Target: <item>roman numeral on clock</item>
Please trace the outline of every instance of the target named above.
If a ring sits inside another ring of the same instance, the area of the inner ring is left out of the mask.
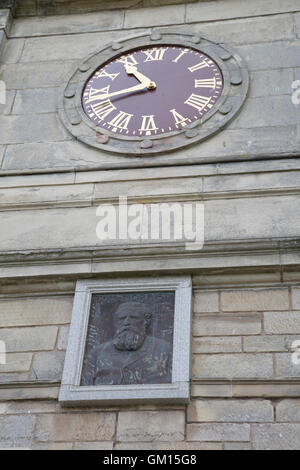
[[[133,66],[138,64],[138,63],[135,59],[133,55],[127,55],[129,56],[124,56],[117,60],[117,62],[119,62],[127,66]]]
[[[123,129],[128,130],[128,126],[133,114],[129,114],[122,111],[120,111],[117,116],[114,117],[109,123],[109,124],[115,128]]]
[[[192,94],[184,103],[194,107],[199,111],[200,111],[206,107],[209,103],[211,99],[211,97],[207,97],[195,94]]]
[[[112,74],[109,73],[104,70],[100,70],[102,71],[97,72],[96,76],[98,77],[96,78],[104,77],[108,77],[113,81],[120,73],[121,72],[116,73],[112,73]]]
[[[99,100],[99,96],[107,94],[106,95],[110,92],[109,91],[110,85],[107,86],[101,89],[96,89],[91,87],[89,90],[88,96],[88,100],[85,102],[88,104],[91,102]]]
[[[187,125],[187,122],[185,121],[190,121],[190,119],[188,118],[186,118],[176,111],[176,109],[171,109],[170,111],[172,114],[174,118],[176,127],[178,127],[180,124],[183,127]]]
[[[177,63],[183,55],[184,55],[190,50],[186,48],[186,49],[183,50],[176,58],[177,59],[172,60],[172,62]]]
[[[189,67],[188,66],[188,70],[191,72],[194,72],[201,69],[208,67],[210,67],[210,66],[206,60],[202,60],[201,62],[193,66]]]
[[[216,87],[216,78],[214,77],[215,78],[205,79],[201,79],[195,80],[195,88],[210,88],[215,89]]]
[[[116,109],[116,107],[109,101],[111,100],[107,100],[90,106],[99,119],[104,120],[112,111]]]
[[[138,130],[141,132],[146,132],[146,135],[151,135],[151,132],[157,130],[158,128],[155,123],[154,119],[154,115],[145,115],[147,116],[142,116],[142,121],[141,128]]]
[[[166,49],[154,49],[154,50],[147,51],[149,50],[142,51],[145,55],[146,53],[146,58],[144,62],[151,61],[159,61],[163,60],[164,53],[166,52]]]

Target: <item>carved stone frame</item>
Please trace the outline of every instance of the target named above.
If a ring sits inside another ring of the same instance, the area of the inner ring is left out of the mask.
[[[160,30],[152,33],[142,33],[137,36],[123,39],[117,42],[110,43],[99,51],[88,56],[76,69],[68,82],[63,88],[63,92],[58,107],[59,116],[67,129],[77,139],[91,146],[107,151],[124,154],[128,156],[150,156],[164,153],[189,146],[200,142],[219,131],[237,114],[245,100],[249,84],[248,71],[242,58],[229,46],[214,42],[200,34],[175,33],[167,30]],[[210,112],[200,119],[182,129],[158,136],[145,137],[118,135],[107,130],[101,129],[88,118],[83,110],[81,100],[84,86],[88,79],[97,69],[110,60],[133,49],[146,46],[157,46],[160,45],[176,45],[190,47],[211,57],[218,65],[222,72],[224,80],[224,88],[221,96]]]
[[[109,279],[101,280],[83,280],[77,281],[67,349],[59,397],[60,403],[67,406],[107,404],[160,403],[185,403],[189,401],[191,316],[192,287],[191,282],[191,276],[171,276]],[[80,385],[81,376],[89,319],[92,294],[98,293],[143,292],[154,292],[175,291],[175,297],[173,343],[172,376],[172,383],[156,384],[112,385],[102,385],[84,386]]]

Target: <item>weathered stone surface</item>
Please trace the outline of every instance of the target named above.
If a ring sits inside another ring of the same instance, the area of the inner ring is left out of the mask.
[[[45,87],[52,87],[59,86],[66,81],[69,74],[72,73],[75,67],[75,61],[65,60],[63,61],[59,61],[47,62],[47,61],[36,63],[27,63],[7,64],[0,67],[0,79],[5,81],[8,89],[21,89]]]
[[[187,424],[187,440],[194,441],[234,441],[249,441],[250,437],[250,426],[247,424],[236,424],[222,423],[218,424],[212,423],[207,423],[203,424]]]
[[[226,8],[224,8],[224,4],[220,2],[215,3],[207,1],[202,4],[198,2],[194,5],[187,5],[187,21],[191,22],[200,21],[214,21],[221,20],[225,18],[236,18],[266,15],[281,13],[299,11],[299,5],[297,0],[287,0],[284,4],[279,0],[266,0],[262,2],[259,0],[253,0],[246,4],[242,3],[238,0],[226,0]]]
[[[217,336],[259,334],[261,331],[261,317],[258,315],[232,315],[224,314],[222,315],[195,315],[194,320],[193,332],[194,336]]]
[[[41,415],[37,417],[36,430],[36,437],[38,441],[58,441],[108,441],[113,438],[115,430],[115,422],[116,418],[115,413],[105,412],[90,412],[85,413],[64,413],[49,415]]]
[[[292,125],[296,123],[296,109],[289,96],[281,95],[283,96],[277,96],[254,98],[249,98],[246,102],[237,118],[232,121],[228,128],[232,129],[236,129],[252,127],[254,122],[256,127],[263,127],[267,124],[271,126]]]
[[[259,424],[257,425],[253,425],[252,430],[253,445],[255,450],[300,450],[300,424]]]
[[[273,422],[273,408],[270,401],[264,400],[206,400],[194,400],[188,408],[188,421],[193,422],[227,422],[231,423],[238,422]]]
[[[127,10],[125,13],[125,18],[124,27],[127,28],[146,27],[151,26],[171,24],[177,24],[184,23],[185,8],[182,4],[178,6],[169,6],[163,7],[151,8],[132,10]]]
[[[198,25],[189,25],[189,28],[199,29],[204,34],[215,40],[233,45],[238,44],[247,44],[280,40],[291,40],[295,38],[292,16],[288,15],[279,15],[277,16],[237,19],[226,21],[211,22]]]
[[[104,182],[95,185],[95,198],[97,199],[111,197],[117,197],[124,194],[128,197],[140,196],[142,195],[147,196],[192,193],[198,194],[202,189],[202,180],[199,178],[189,178],[186,180],[170,179],[160,179],[157,181],[144,181],[140,182],[136,181],[109,183]]]
[[[92,200],[94,190],[94,186],[91,184],[83,184],[81,185],[65,185],[57,186],[54,192],[52,186],[37,187],[7,188],[0,189],[0,207],[7,207],[16,205],[31,204],[33,205],[46,203],[47,204],[54,204],[62,202],[65,203],[77,201],[78,204],[87,202]]]
[[[58,340],[58,344],[57,346],[59,350],[66,350],[67,348],[68,336],[69,330],[69,326],[65,325],[66,326],[61,326],[59,329]]]
[[[210,337],[208,338],[202,337],[198,338],[193,338],[193,353],[220,353],[241,352],[242,350],[242,339],[239,337]]]
[[[20,143],[52,140],[57,141],[63,140],[69,137],[61,124],[59,123],[58,118],[55,114],[48,114],[38,115],[19,116],[0,116],[0,144],[13,144]]]
[[[40,36],[62,34],[71,34],[95,31],[110,30],[121,28],[123,19],[123,11],[111,11],[109,12],[95,12],[82,15],[78,14],[68,15],[67,20],[65,16],[52,16],[41,18],[34,17],[24,18],[18,18],[14,20],[10,34],[11,37],[25,37]]]
[[[35,353],[33,361],[32,369],[37,379],[42,380],[55,380],[59,381],[61,378],[63,367],[64,362],[65,352],[61,351],[55,351],[51,352],[43,352]]]
[[[1,63],[4,64],[13,64],[17,63],[20,59],[22,54],[25,42],[25,40],[23,39],[8,39],[5,44],[2,55],[1,56]]]
[[[25,114],[52,113],[56,111],[57,102],[59,94],[59,90],[56,88],[41,88],[35,89],[21,90],[17,92],[12,114]]]
[[[73,446],[73,450],[109,450],[113,449],[113,441],[106,441],[100,442],[102,441],[99,441],[95,442],[75,442]]]
[[[81,60],[93,52],[98,51],[109,43],[125,37],[132,33],[131,31],[121,30],[116,31],[112,30],[112,31],[78,34],[75,41],[73,35],[65,35],[33,38],[29,38],[26,42],[24,50],[20,61],[24,63],[56,61],[64,61],[74,59]],[[133,33],[137,34],[145,30],[138,29]]]
[[[277,353],[275,356],[275,362],[276,366],[275,368],[276,372],[276,376],[284,378],[289,377],[300,377],[300,366],[299,364],[295,364],[292,362],[293,356],[292,358],[292,353]]]
[[[279,41],[275,42],[257,44],[237,46],[236,47],[246,62],[248,67],[252,71],[258,70],[277,69],[282,68],[282,64],[284,64],[284,68],[296,67],[300,67],[300,59],[297,55],[297,51],[299,47],[298,43],[296,41],[290,42]]]
[[[256,377],[267,378],[273,376],[273,360],[271,354],[251,354],[244,353],[240,354],[216,354],[206,355],[202,354],[198,355],[194,355],[193,359],[192,376],[195,378],[215,377],[224,378],[252,378]]]
[[[173,411],[162,411],[158,412],[154,411],[145,412],[139,411],[121,411],[119,414],[117,430],[117,441],[145,441],[184,441],[185,416],[184,411]]]
[[[30,446],[31,442],[33,438],[33,434],[36,418],[33,416],[20,415],[18,416],[14,416],[0,417],[0,448],[15,448],[26,447]]]
[[[292,312],[268,312],[264,313],[264,318],[265,332],[271,334],[294,334],[298,332],[300,333],[300,312]]]
[[[221,308],[225,311],[258,311],[281,310],[285,310],[289,309],[289,294],[287,289],[251,289],[247,290],[225,291],[221,293]]]
[[[260,97],[272,95],[291,95],[291,84],[294,80],[293,75],[293,69],[283,69],[271,70],[267,70],[255,72],[252,72],[250,78],[251,84],[249,96],[254,97]]]
[[[219,310],[219,297],[217,292],[202,292],[196,291],[194,297],[194,302],[193,309],[195,313],[212,312],[218,312]]]
[[[3,8],[2,10],[2,5],[0,5],[1,9],[0,10],[0,29],[6,29],[7,26],[10,20],[10,10],[7,8]]]
[[[201,442],[183,442],[127,442],[117,443],[113,449],[120,450],[184,450],[218,450],[222,450],[222,444],[214,442],[215,443]]]
[[[7,115],[11,113],[12,108],[15,97],[15,93],[17,93],[13,90],[7,90],[6,93],[5,105],[0,103],[0,115]]]
[[[298,399],[285,399],[276,404],[276,421],[279,422],[300,422],[300,400]]]
[[[22,326],[63,324],[71,322],[70,321],[72,310],[73,300],[73,296],[51,296],[39,298],[29,297],[25,298],[0,300],[0,323],[2,327]]]
[[[292,291],[292,308],[296,310],[300,310],[300,288],[293,288]]]
[[[296,34],[299,39],[300,37],[300,13],[296,13],[294,16],[296,28]]]
[[[183,151],[179,151],[174,154],[176,161],[182,157],[182,161],[194,162],[207,158],[216,158],[255,155],[264,157],[266,145],[270,154],[279,155],[290,155],[299,153],[299,138],[296,126],[283,126],[279,127],[270,127],[224,131],[201,144],[201,154],[199,154],[198,147],[194,146]],[[3,169],[19,169],[17,170],[40,168],[83,167],[101,166],[105,168],[110,164],[124,166],[124,157],[109,154],[96,149],[90,148],[79,142],[70,141],[43,143],[32,143],[20,145],[10,145],[6,152]],[[146,161],[161,165],[170,163],[171,154],[166,156],[149,157]],[[130,158],[130,166],[140,166],[140,159]],[[22,84],[18,85],[23,88]]]
[[[31,169],[38,168],[56,168],[98,166],[102,164],[106,165],[110,161],[118,163],[124,162],[123,158],[116,156],[108,157],[108,154],[96,149],[90,148],[79,142],[69,141],[45,143],[34,143],[19,145],[10,145],[7,150],[3,167],[5,169],[17,169],[21,170],[25,168]]]
[[[73,442],[59,442],[61,443],[55,442],[47,443],[43,443],[39,442],[41,443],[34,443],[31,448],[33,449],[31,450],[38,450],[42,451],[49,450],[72,450],[73,448]]]
[[[233,175],[205,176],[204,179],[204,192],[214,193],[215,192],[227,192],[231,193],[234,186],[235,191],[248,191],[272,189],[298,187],[300,183],[300,171],[291,172],[287,172],[261,173],[260,174],[254,173],[240,174],[237,182],[236,175],[232,174]]]
[[[30,353],[7,353],[6,356],[6,364],[2,364],[0,365],[0,369],[1,373],[14,372],[18,372],[29,371],[31,365],[32,359],[32,354]],[[0,332],[0,336],[1,338],[1,334]]]
[[[11,328],[7,329],[3,328],[0,331],[0,339],[6,343],[6,348],[7,352],[29,351],[46,350],[51,350],[54,348],[57,336],[58,327],[53,326],[48,327],[20,328]]]
[[[245,450],[251,450],[252,448],[251,443],[241,442],[231,442],[233,443],[228,442],[226,443],[224,443],[224,450],[238,450],[236,451]]]
[[[245,337],[243,340],[243,347],[244,351],[249,352],[269,352],[286,351],[287,349],[285,342],[285,338],[282,336],[270,335],[272,336],[265,335],[263,336],[259,336]]]

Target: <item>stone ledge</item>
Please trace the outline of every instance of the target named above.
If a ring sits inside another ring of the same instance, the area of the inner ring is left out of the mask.
[[[282,398],[289,397],[300,398],[300,378],[266,379],[248,378],[250,379],[200,379],[191,381],[191,398],[203,398],[207,397],[216,398],[245,398],[249,397],[254,398]],[[59,391],[60,383],[56,381],[18,381],[20,382],[0,383],[0,401],[23,400],[48,399],[57,399]],[[156,408],[152,405],[149,405],[149,409]],[[114,409],[117,407],[111,407],[108,409]]]

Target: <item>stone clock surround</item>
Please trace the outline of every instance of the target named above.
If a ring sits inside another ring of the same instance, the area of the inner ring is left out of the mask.
[[[62,97],[58,107],[58,112],[61,120],[69,132],[78,140],[94,148],[130,156],[147,157],[158,154],[164,155],[169,152],[198,144],[218,132],[233,119],[240,109],[246,98],[249,82],[247,68],[242,58],[229,46],[222,44],[217,44],[200,34],[177,33],[166,30],[157,30],[150,33],[143,33],[138,36],[121,39],[105,46],[100,51],[88,56],[78,66],[63,89]],[[103,64],[122,53],[130,52],[130,50],[147,46],[152,47],[161,44],[172,44],[194,49],[210,56],[219,67],[222,73],[224,82],[222,95],[212,109],[199,120],[188,125],[182,130],[169,135],[152,136],[147,138],[142,136],[138,138],[128,137],[101,129],[87,117],[82,107],[82,95],[87,81],[91,75],[95,71]]]

